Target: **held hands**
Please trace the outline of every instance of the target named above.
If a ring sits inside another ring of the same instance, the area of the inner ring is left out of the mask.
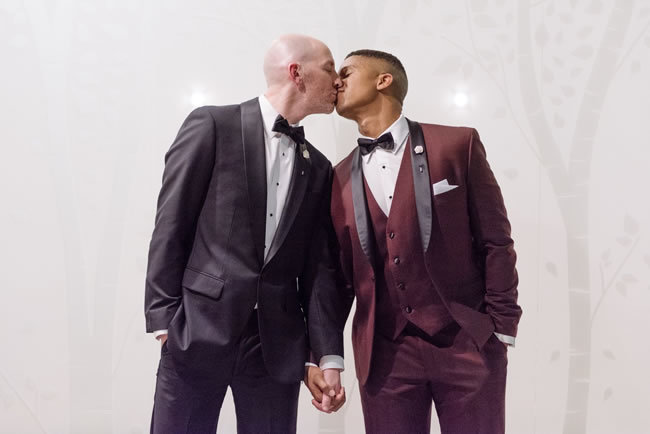
[[[166,341],[168,336],[167,334],[162,334],[164,335],[160,335],[155,339],[158,339],[160,342],[162,347]]]
[[[340,371],[337,369],[328,369],[322,370],[318,367],[314,366],[307,366],[305,369],[305,377],[304,381],[313,396],[312,403],[318,410],[326,413],[330,413],[338,411],[346,401],[345,388],[341,386],[340,379]]]

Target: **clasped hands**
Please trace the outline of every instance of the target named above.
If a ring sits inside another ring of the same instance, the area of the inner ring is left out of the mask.
[[[313,396],[312,403],[318,410],[326,413],[330,413],[338,411],[346,401],[345,388],[341,386],[339,369],[328,369],[322,370],[316,366],[306,366],[304,381]],[[158,337],[162,347],[167,339],[167,333]]]
[[[322,370],[316,366],[306,366],[304,382],[307,387],[310,391],[313,397],[312,404],[319,410],[326,413],[330,413],[338,411],[346,401],[345,388],[341,386],[340,373],[340,369],[326,369]]]

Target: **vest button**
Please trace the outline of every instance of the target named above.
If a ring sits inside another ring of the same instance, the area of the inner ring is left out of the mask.
[[[404,309],[407,314],[410,314],[412,312],[412,308],[410,306],[406,306]]]
[[[389,234],[389,238],[392,239],[395,237],[395,233],[394,232],[390,232]]]
[[[397,284],[397,288],[400,290],[405,290],[405,284],[402,282],[401,282]]]
[[[400,259],[399,257],[395,257],[394,260],[394,264],[396,264],[396,265],[400,263]]]

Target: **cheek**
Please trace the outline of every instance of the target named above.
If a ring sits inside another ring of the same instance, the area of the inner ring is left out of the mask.
[[[332,86],[332,82],[327,74],[320,74],[320,75],[313,77],[313,89],[317,92],[321,93],[327,90]]]
[[[320,87],[323,89],[329,89],[331,86],[332,88],[332,80],[328,77],[330,76],[324,76],[320,81]]]
[[[353,82],[349,84],[351,84],[350,90],[350,96],[354,98],[355,100],[362,99],[363,99],[365,94],[367,94],[367,90],[363,85],[363,83],[359,82]]]

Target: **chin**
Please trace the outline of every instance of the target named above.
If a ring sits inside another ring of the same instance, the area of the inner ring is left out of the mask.
[[[335,107],[335,102],[325,101],[320,101],[319,103],[313,106],[312,107],[312,113],[315,114],[328,114],[332,113]]]
[[[344,109],[346,108],[339,105],[336,106],[336,111],[338,115],[349,119],[348,114],[348,112]]]

